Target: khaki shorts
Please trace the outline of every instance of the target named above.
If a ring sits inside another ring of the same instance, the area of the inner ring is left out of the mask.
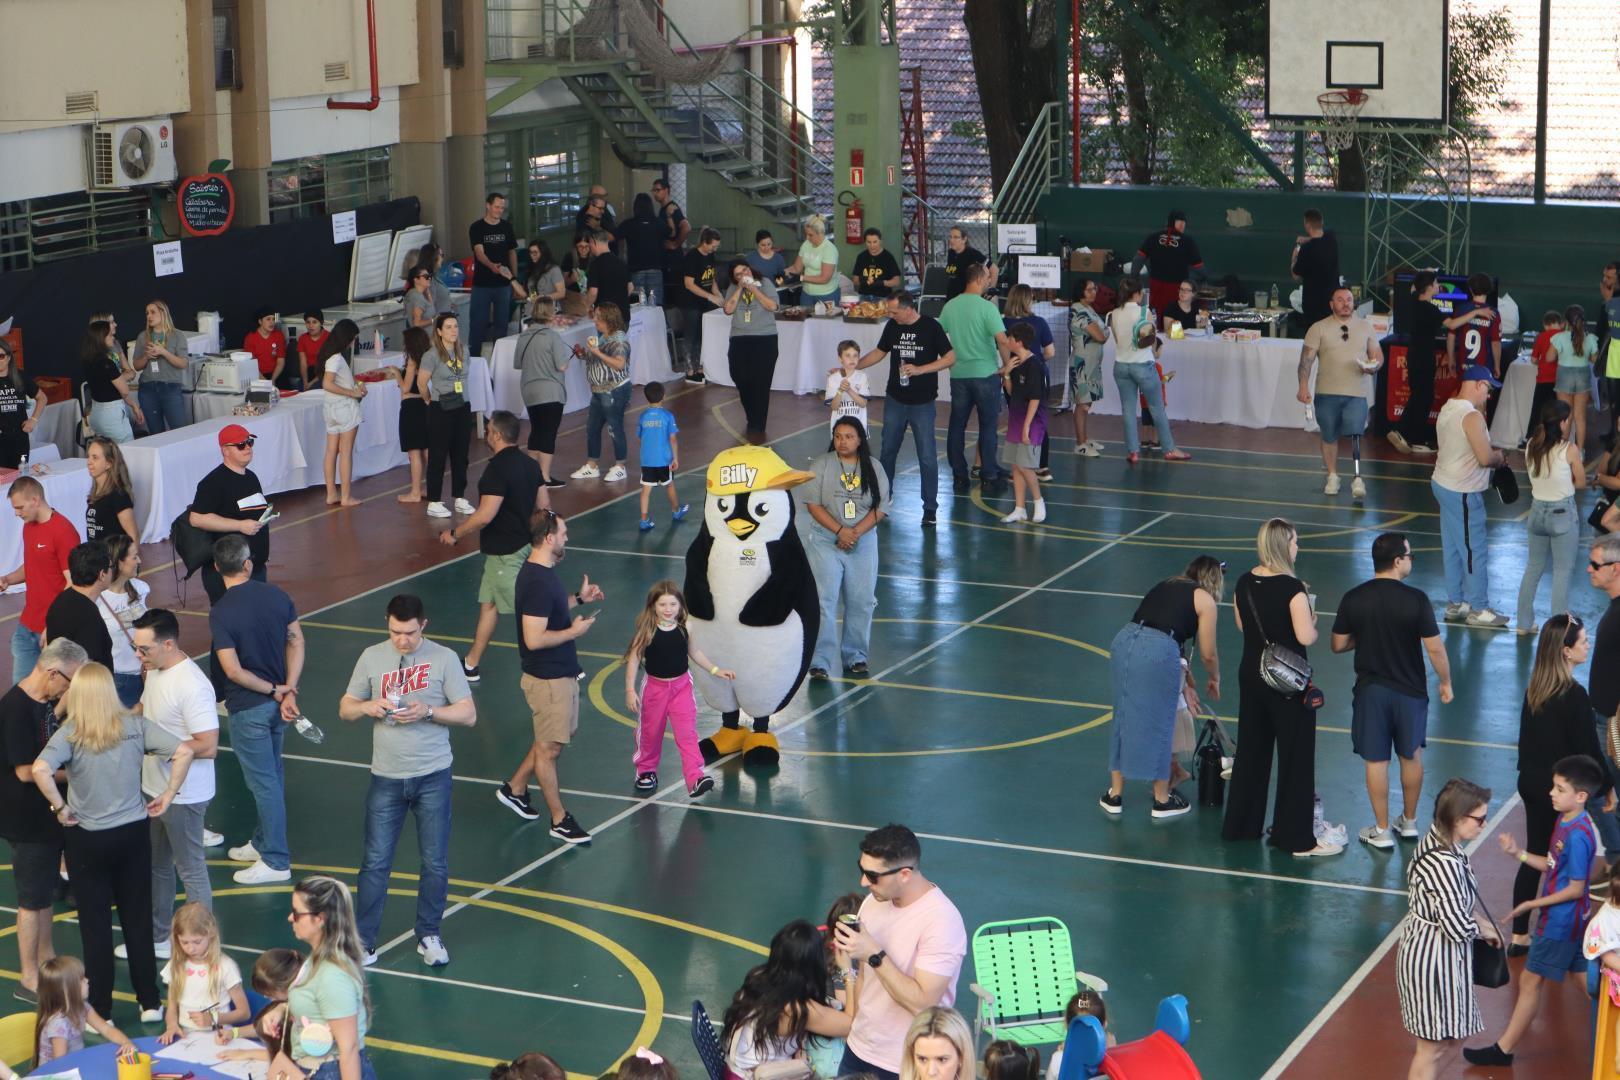
[[[534,740],[538,742],[569,743],[578,726],[579,708],[579,682],[577,678],[539,679],[524,673],[519,683],[531,712]]]
[[[514,590],[516,576],[530,553],[530,547],[526,545],[518,551],[508,555],[485,555],[482,577],[479,586],[478,599],[480,603],[493,603],[500,614],[512,614],[515,610]]]

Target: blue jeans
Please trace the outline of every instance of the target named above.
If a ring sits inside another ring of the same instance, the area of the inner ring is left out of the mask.
[[[878,575],[878,546],[876,533],[869,532],[859,538],[853,549],[847,552],[838,549],[833,535],[819,525],[811,524],[810,542],[806,545],[820,600],[820,624],[811,666],[832,671],[834,656],[840,653],[837,617],[841,599],[844,612],[841,656],[845,667],[867,660],[872,620],[876,605],[875,589]]]
[[[889,399],[884,404],[883,434],[880,460],[889,478],[892,498],[897,461],[909,425],[918,462],[925,515],[931,516],[937,508],[938,474],[935,423],[936,410],[934,402],[912,405],[905,404]]]
[[[448,768],[410,779],[395,779],[372,775],[367,797],[362,864],[358,879],[359,894],[357,924],[362,944],[369,950],[376,946],[396,849],[407,811],[415,817],[420,865],[415,932],[418,939],[438,935],[448,893],[448,856],[452,815],[452,770]]]
[[[631,272],[632,287],[640,295],[640,303],[655,306],[662,306],[664,301],[664,278],[662,269],[650,269]]]
[[[616,461],[625,462],[627,451],[624,418],[633,387],[628,380],[610,392],[593,392],[589,403],[586,432],[587,438],[587,458],[595,462],[601,455],[601,428],[605,422],[610,429]]]
[[[1144,399],[1158,435],[1162,452],[1169,453],[1176,449],[1163,402],[1161,379],[1154,363],[1116,363],[1113,367],[1113,377],[1120,394],[1121,408],[1127,454],[1134,454],[1140,451],[1137,399],[1139,393]]]
[[[33,670],[37,663],[41,650],[41,639],[39,634],[24,626],[19,622],[14,630],[11,643],[12,663],[12,684],[17,684]]]
[[[977,412],[982,481],[986,483],[1007,479],[1011,474],[999,468],[997,429],[1003,398],[1000,378],[996,374],[979,378],[951,379],[951,407],[947,439],[947,457],[957,483],[966,483],[971,475],[964,448],[969,412]]]
[[[1553,573],[1550,614],[1558,614],[1567,611],[1568,590],[1579,554],[1580,530],[1575,501],[1572,497],[1557,501],[1533,500],[1527,526],[1529,550],[1518,596],[1517,626],[1522,629],[1534,624],[1534,598],[1550,559]]]
[[[227,721],[232,747],[256,807],[258,820],[251,842],[265,864],[273,869],[284,870],[290,867],[290,855],[288,849],[282,747],[286,724],[280,717],[279,706],[274,701],[229,714]]]
[[[192,421],[190,410],[180,383],[143,380],[137,388],[137,397],[146,420],[148,433],[155,434],[189,425]]]
[[[141,698],[144,687],[144,681],[141,673],[114,673],[113,677],[117,693],[123,705],[127,708],[132,708]]]
[[[129,442],[133,437],[133,433],[130,416],[122,399],[108,402],[93,402],[87,421],[91,429],[97,435],[118,443]]]
[[[465,338],[468,355],[483,355],[484,342],[491,328],[490,305],[494,307],[494,328],[497,339],[506,335],[510,321],[513,295],[509,284],[504,282],[499,286],[475,286],[471,288],[470,334]]]
[[[1488,608],[1488,579],[1484,492],[1460,492],[1446,488],[1431,480],[1431,489],[1440,508],[1443,556],[1448,603],[1466,602],[1475,610]]]
[[[309,1076],[309,1080],[340,1080],[341,1074],[341,1066],[337,1060],[331,1060],[322,1064]],[[367,1052],[363,1048],[360,1052],[360,1080],[376,1080],[376,1072]]]

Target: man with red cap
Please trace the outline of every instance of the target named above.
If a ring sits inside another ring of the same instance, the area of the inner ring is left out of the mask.
[[[270,508],[259,479],[250,468],[255,437],[239,424],[229,424],[217,435],[223,461],[199,482],[189,513],[189,522],[194,527],[212,534],[240,533],[247,538],[252,566],[251,577],[265,582],[269,550],[269,527],[263,519]],[[211,560],[202,567],[203,584],[211,606],[219,601],[226,589],[225,582]],[[214,683],[218,700],[222,700],[227,683],[211,650]]]
[[[1166,227],[1161,231],[1148,235],[1136,255],[1137,262],[1146,262],[1149,287],[1148,305],[1154,312],[1162,314],[1177,300],[1181,283],[1190,280],[1193,271],[1202,271],[1204,262],[1196,244],[1186,233],[1186,214],[1179,210],[1173,210],[1168,214]]]

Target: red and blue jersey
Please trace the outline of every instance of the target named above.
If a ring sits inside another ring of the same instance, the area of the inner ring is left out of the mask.
[[[1553,895],[1576,881],[1584,883],[1588,880],[1597,845],[1593,824],[1589,815],[1583,811],[1571,821],[1560,820],[1556,823],[1548,848],[1548,868],[1543,877],[1540,897]],[[1590,903],[1590,893],[1583,889],[1578,899],[1542,908],[1536,935],[1555,940],[1578,940],[1587,920]]]

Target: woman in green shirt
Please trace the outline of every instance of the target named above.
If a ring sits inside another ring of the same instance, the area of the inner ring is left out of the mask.
[[[289,918],[295,937],[310,948],[310,953],[289,990],[287,1020],[290,1042],[272,1063],[268,1075],[313,1080],[376,1080],[376,1073],[363,1047],[370,1009],[363,971],[364,959],[348,886],[328,876],[312,876],[301,881],[292,893]]]
[[[794,262],[788,269],[788,274],[802,277],[802,301],[807,307],[819,302],[838,304],[841,296],[841,285],[838,274],[839,254],[837,246],[827,238],[825,222],[820,216],[811,216],[804,224],[805,239]]]

